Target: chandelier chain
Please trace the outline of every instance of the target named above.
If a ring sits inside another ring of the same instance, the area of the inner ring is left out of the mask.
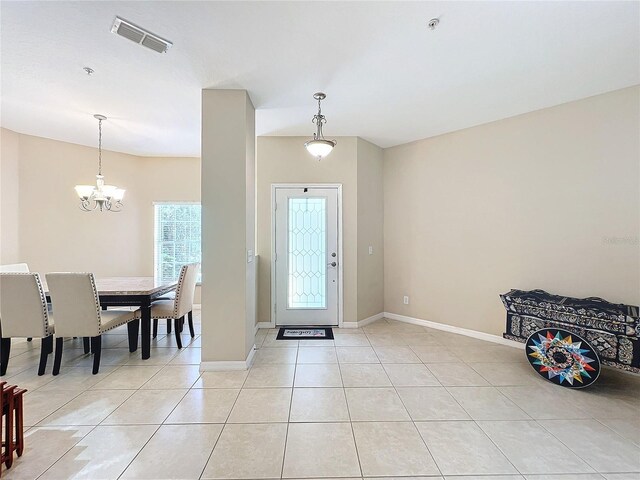
[[[101,171],[102,163],[102,119],[99,119],[99,175],[102,175]]]

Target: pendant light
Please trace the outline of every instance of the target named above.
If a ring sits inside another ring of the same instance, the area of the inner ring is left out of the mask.
[[[304,145],[309,153],[320,160],[330,154],[337,143],[335,140],[326,140],[323,135],[323,124],[326,123],[326,118],[321,112],[321,101],[325,99],[326,95],[320,91],[312,96],[318,101],[318,112],[311,121],[317,125],[317,131],[314,135],[313,140],[307,141]]]
[[[102,122],[108,118],[100,114],[93,115],[98,121],[99,138],[98,147],[98,173],[96,176],[96,186],[90,185],[76,185],[75,190],[81,200],[80,205],[81,209],[88,212],[98,209],[101,211],[105,210],[115,212],[121,211],[122,205],[122,200],[125,193],[125,190],[112,185],[105,185],[102,173]]]

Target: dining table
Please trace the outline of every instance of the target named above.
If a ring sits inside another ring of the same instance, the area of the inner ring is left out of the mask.
[[[177,281],[165,281],[156,279],[152,277],[96,277],[95,281],[101,307],[105,309],[109,307],[136,306],[141,310],[141,321],[135,320],[127,323],[129,338],[129,351],[134,353],[137,349],[138,330],[141,330],[141,341],[142,359],[150,359],[151,345],[151,305],[153,301],[158,299],[170,292],[175,291],[177,287]],[[45,278],[42,278],[43,288],[48,302],[51,301]]]

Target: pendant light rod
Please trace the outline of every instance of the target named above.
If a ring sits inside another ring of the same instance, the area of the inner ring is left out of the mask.
[[[312,123],[316,123],[317,127],[317,131],[314,135],[314,139],[324,139],[322,129],[323,124],[326,123],[326,119],[324,115],[322,115],[321,108],[321,101],[325,99],[326,95],[322,92],[318,92],[314,94],[314,99],[318,100],[318,113],[312,118]]]
[[[317,128],[313,139],[305,143],[305,147],[307,151],[320,160],[331,152],[337,143],[335,140],[325,140],[323,133],[323,126],[327,121],[321,110],[321,101],[326,98],[326,94],[322,92],[318,92],[313,95],[313,98],[317,100],[318,104],[318,113],[312,118],[312,123],[316,124]]]

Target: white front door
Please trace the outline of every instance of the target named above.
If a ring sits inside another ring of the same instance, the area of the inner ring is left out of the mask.
[[[274,309],[276,325],[321,326],[338,326],[339,274],[338,203],[338,187],[304,188],[277,188],[275,190],[275,244]]]

